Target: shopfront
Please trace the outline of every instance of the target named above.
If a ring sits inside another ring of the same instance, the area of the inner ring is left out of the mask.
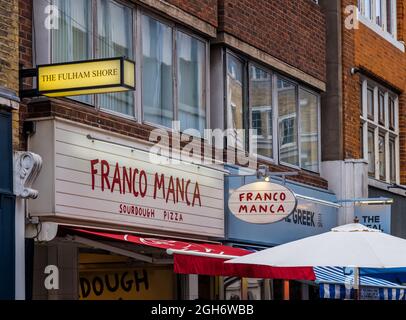
[[[295,195],[297,199],[297,206],[293,213],[281,221],[273,223],[250,223],[237,218],[227,206],[226,213],[226,244],[252,251],[256,251],[329,231],[337,225],[338,204],[335,195],[329,191],[290,181],[285,184]],[[292,299],[307,299],[317,296],[318,287],[292,281],[257,279],[244,279],[224,277],[224,294],[227,299],[284,299],[287,295]],[[232,176],[225,178],[225,199],[227,203],[230,196],[236,189],[247,184],[259,181],[255,175],[237,176],[237,168],[227,167]],[[279,177],[271,177],[271,182],[283,185],[283,180]]]
[[[224,173],[221,168],[199,166],[191,164],[156,163],[151,160],[149,150],[150,144],[95,128],[61,119],[48,119],[36,121],[36,133],[29,139],[29,149],[43,157],[43,168],[35,183],[35,189],[39,191],[38,199],[28,201],[30,217],[39,217],[38,230],[52,229],[52,225],[58,225],[55,237],[50,241],[37,244],[34,256],[34,279],[43,279],[44,267],[52,262],[59,268],[62,286],[55,293],[59,298],[90,299],[167,299],[198,297],[198,288],[207,285],[190,276],[177,276],[173,270],[173,259],[160,244],[182,241],[182,249],[196,243],[217,243],[224,238]],[[48,298],[39,280],[34,286],[34,298]],[[87,234],[82,231],[90,230],[112,234],[125,234],[122,239],[110,238],[104,234]],[[128,242],[133,235],[139,235],[138,242]],[[43,274],[35,276],[35,271]]]

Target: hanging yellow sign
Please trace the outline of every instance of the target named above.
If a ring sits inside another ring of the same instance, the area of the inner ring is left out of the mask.
[[[38,66],[37,86],[39,94],[45,95],[51,97],[73,96],[78,95],[130,91],[135,89],[135,63],[127,59],[121,57],[119,58],[113,58],[85,61],[55,64],[45,65]]]

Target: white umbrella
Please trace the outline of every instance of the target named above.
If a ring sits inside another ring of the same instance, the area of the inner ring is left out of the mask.
[[[262,265],[276,267],[346,267],[369,268],[393,268],[406,267],[406,240],[383,233],[379,230],[368,228],[358,223],[354,223],[334,228],[329,232],[295,241],[237,258],[228,261],[225,263],[249,264]]]

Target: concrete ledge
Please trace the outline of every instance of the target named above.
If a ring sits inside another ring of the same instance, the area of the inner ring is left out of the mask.
[[[215,39],[217,31],[215,27],[199,18],[190,14],[175,6],[164,1],[160,0],[138,0],[138,2],[147,6],[155,9],[162,12],[179,21]]]
[[[19,98],[14,92],[6,88],[0,87],[0,107],[4,107],[16,110],[18,110],[19,106],[20,99]]]
[[[240,51],[268,65],[299,80],[304,82],[313,87],[321,91],[326,92],[326,83],[306,73],[295,67],[290,65],[255,47],[242,41],[227,33],[222,32],[219,33],[215,43],[224,43],[229,46],[235,48]]]

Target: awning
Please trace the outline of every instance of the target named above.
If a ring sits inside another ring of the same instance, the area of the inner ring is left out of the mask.
[[[362,300],[406,300],[406,293],[405,289],[393,288],[369,287],[361,287],[360,298]],[[345,285],[335,284],[320,284],[320,295],[319,295],[321,299],[338,299],[342,300],[347,299],[355,299],[355,289],[346,289]]]
[[[337,267],[315,267],[314,270],[316,277],[316,283],[342,284],[346,284],[346,277],[344,273],[343,268]],[[369,276],[364,276],[360,275],[360,282],[361,286],[375,287],[392,288],[401,288],[406,289],[406,287],[396,283],[381,279]]]
[[[181,274],[195,274],[215,276],[232,276],[252,278],[268,278],[292,280],[315,280],[315,275],[312,268],[305,267],[291,268],[278,268],[266,266],[230,264],[224,264],[226,260],[249,254],[251,251],[219,244],[201,243],[168,239],[162,239],[136,236],[131,234],[115,233],[109,233],[102,231],[96,231],[83,229],[71,228],[73,232],[97,237],[114,240],[146,246],[163,249],[169,254],[173,254],[174,258],[174,272]]]
[[[346,282],[351,282],[351,278],[346,278],[342,267],[315,267],[314,270],[316,277],[316,281],[320,286],[320,298],[329,299],[354,299],[355,295],[355,291],[352,289],[346,288]],[[376,278],[369,276],[364,276],[360,275],[361,295],[361,299],[386,300],[406,300],[406,287],[396,283],[381,279]]]

